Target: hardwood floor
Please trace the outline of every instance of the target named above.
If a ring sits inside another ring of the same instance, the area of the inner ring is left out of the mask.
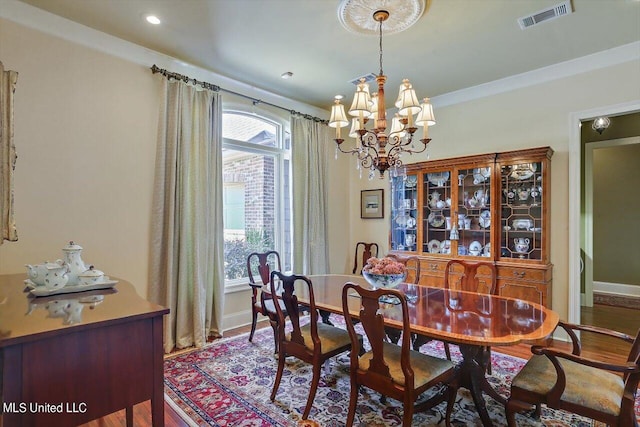
[[[640,326],[640,310],[600,305],[596,305],[592,308],[583,308],[581,323],[586,324],[594,324],[634,335]],[[628,351],[628,347],[611,342],[605,339],[596,339],[584,336],[583,341],[583,354],[587,357],[593,357],[596,353],[600,359],[610,361],[623,361]],[[105,417],[83,425],[83,427],[118,427],[126,425],[124,411],[120,411]],[[141,427],[151,427],[150,402],[144,402],[134,407],[134,425]],[[503,347],[493,347],[492,351],[526,359],[530,357],[530,345],[522,344],[517,346]],[[165,427],[188,427],[187,423],[183,421],[173,409],[165,401]],[[226,333],[225,336],[235,336],[249,331],[249,327],[242,327]],[[566,343],[554,342],[553,345],[563,348],[569,347]],[[269,327],[266,321],[257,326],[261,327]]]

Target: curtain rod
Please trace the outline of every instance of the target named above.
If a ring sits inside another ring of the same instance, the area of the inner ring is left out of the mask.
[[[203,88],[211,90],[215,92],[220,92],[220,91],[232,94],[252,101],[253,105],[263,104],[283,110],[287,111],[291,114],[300,116],[307,119],[315,121],[315,122],[328,123],[326,120],[283,107],[230,90],[222,88],[217,85],[202,81],[177,73],[168,71],[168,70],[159,68],[155,64],[150,68],[153,74],[159,73],[167,78],[173,78],[177,80],[181,80],[187,83],[191,82],[191,83],[202,86]]]

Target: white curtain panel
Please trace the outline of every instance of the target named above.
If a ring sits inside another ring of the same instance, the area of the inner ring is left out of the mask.
[[[14,142],[14,95],[18,76],[18,72],[7,70],[6,72],[3,65],[0,61],[0,245],[5,241],[17,241],[18,238],[15,221],[14,206],[14,173],[17,157]]]
[[[295,115],[291,115],[293,214],[293,272],[307,275],[329,273],[329,263],[327,237],[327,163],[329,155],[330,138],[328,125]]]
[[[209,335],[220,336],[224,301],[224,273],[222,192],[221,113],[221,98],[219,94],[196,86],[158,76],[163,81],[159,123],[153,210],[150,270],[150,294],[153,301],[171,309],[165,318],[164,339],[165,352],[192,346],[201,347],[206,344]]]

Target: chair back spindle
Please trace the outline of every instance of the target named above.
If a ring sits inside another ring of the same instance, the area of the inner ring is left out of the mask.
[[[352,272],[354,274],[360,274],[366,263],[369,258],[378,256],[378,244],[374,243],[358,242],[356,245],[354,260],[354,266]],[[359,260],[362,262],[359,264]],[[362,254],[359,256],[360,252]]]

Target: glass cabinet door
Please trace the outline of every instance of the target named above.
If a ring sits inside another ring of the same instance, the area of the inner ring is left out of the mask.
[[[492,167],[487,167],[480,168],[458,169],[457,174],[457,196],[455,213],[457,222],[458,236],[457,253],[462,256],[491,257],[491,224],[492,220],[491,197],[491,187]]]
[[[391,239],[390,246],[391,250],[407,251],[412,252],[417,251],[417,220],[418,204],[417,206],[418,192],[417,188],[418,180],[416,174],[411,174],[404,176],[399,176],[392,178],[392,183],[391,187],[392,191],[391,222]]]
[[[435,254],[451,254],[454,249],[450,238],[450,234],[453,223],[452,220],[452,183],[450,171],[436,171],[423,174],[423,193],[422,214],[423,226],[422,250],[424,253]]]
[[[501,192],[500,225],[501,229],[500,250],[500,257],[533,260],[541,260],[543,244],[543,227],[543,215],[545,207],[543,203],[543,162],[532,162],[501,166]]]

